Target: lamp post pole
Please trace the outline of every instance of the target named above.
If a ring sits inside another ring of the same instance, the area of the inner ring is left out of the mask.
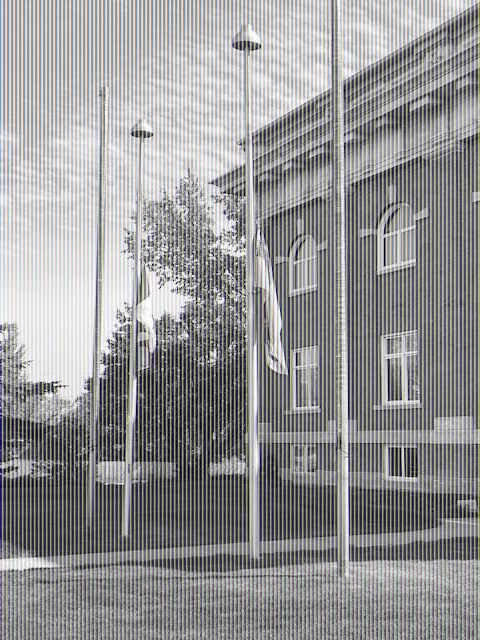
[[[332,110],[333,204],[336,229],[336,402],[337,452],[337,569],[340,576],[347,577],[349,569],[349,524],[348,451],[349,447],[348,414],[348,365],[346,271],[346,233],[345,188],[344,135],[344,101],[343,90],[341,0],[331,0],[331,55],[332,83],[331,100]]]
[[[245,190],[246,212],[246,281],[247,331],[247,386],[248,408],[248,444],[249,450],[248,457],[249,479],[249,541],[250,557],[256,561],[260,556],[258,479],[259,467],[258,419],[257,345],[254,300],[255,222],[253,178],[253,161],[252,138],[250,127],[250,93],[249,60],[250,52],[260,50],[261,42],[258,36],[253,30],[252,25],[242,25],[241,30],[235,36],[232,43],[233,48],[244,53],[244,108],[245,130]]]
[[[98,418],[99,398],[99,374],[101,339],[102,286],[104,255],[104,248],[106,189],[106,164],[108,120],[108,99],[109,91],[108,87],[102,87],[100,94],[101,100],[100,166],[99,171],[99,185],[97,231],[96,269],[96,286],[94,332],[92,395],[89,414],[89,441],[87,519],[87,526],[90,531],[93,525],[96,481],[97,447],[96,442],[96,435]]]
[[[137,323],[138,289],[142,243],[142,222],[141,218],[142,202],[142,151],[143,141],[153,136],[153,130],[145,120],[139,120],[131,130],[131,135],[138,140],[138,161],[137,194],[136,226],[134,246],[134,263],[132,316],[130,329],[129,350],[129,378],[128,401],[128,418],[125,448],[125,475],[122,535],[128,538],[130,521],[133,451],[136,416],[137,392]]]

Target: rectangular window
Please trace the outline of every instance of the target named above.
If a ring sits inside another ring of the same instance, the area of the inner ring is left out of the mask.
[[[317,286],[317,247],[314,239],[310,236],[301,236],[292,249],[290,254],[289,261],[290,295],[314,290]]]
[[[397,263],[397,234],[385,234],[384,260],[385,266],[389,266],[393,265]]]
[[[317,261],[316,257],[306,259],[306,277],[307,285],[305,286],[311,287],[316,285],[317,271]]]
[[[413,446],[403,447],[393,446],[385,446],[385,478],[392,479],[412,481],[416,480],[418,476],[417,455],[417,448]]]
[[[303,290],[306,286],[306,280],[305,276],[304,263],[296,262],[293,266],[293,272],[294,286],[295,290]]]
[[[405,448],[404,446],[403,451],[403,476],[407,478],[417,478],[418,474],[417,465],[417,449],[412,447]]]
[[[418,355],[417,334],[416,330],[403,333],[382,336],[381,340],[382,370],[382,401],[384,405],[392,404],[419,403],[420,399],[418,375]]]
[[[401,246],[402,252],[401,261],[405,263],[415,259],[415,227],[411,227],[401,233]]]
[[[291,450],[291,460],[290,469],[292,473],[316,473],[317,469],[317,449],[316,445],[292,445]]]
[[[388,450],[388,475],[394,477],[402,477],[402,449],[397,447],[390,447]]]
[[[291,377],[292,383],[292,409],[299,409],[318,408],[318,351],[317,347],[310,347],[292,351],[292,373]]]
[[[309,257],[293,263],[293,281],[295,290],[299,291],[310,288],[314,288],[316,285],[316,281],[317,261],[315,255],[313,258]]]

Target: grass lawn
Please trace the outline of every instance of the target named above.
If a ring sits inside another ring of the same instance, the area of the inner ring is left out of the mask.
[[[376,562],[352,564],[349,579],[343,580],[337,577],[335,564],[331,563],[273,569],[250,570],[221,574],[180,572],[151,567],[118,567],[77,571],[65,570],[45,570],[2,573],[1,582],[2,611],[1,622],[1,638],[52,638],[56,640],[80,638],[118,639],[181,638],[209,639],[278,638],[304,639],[321,638],[361,639],[470,640],[478,636],[479,569],[477,561],[433,561],[429,562]]]

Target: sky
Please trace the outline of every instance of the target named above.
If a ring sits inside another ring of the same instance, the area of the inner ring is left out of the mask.
[[[128,133],[139,117],[147,118],[156,135],[144,145],[143,194],[153,200],[164,190],[172,191],[177,181],[191,170],[205,183],[244,161],[237,141],[243,136],[242,59],[230,44],[241,23],[250,22],[262,39],[263,48],[252,57],[251,119],[254,130],[329,88],[329,0],[230,1],[196,0],[143,1],[97,0],[8,0],[0,4],[0,87],[0,321],[17,323],[30,363],[29,375],[32,380],[61,380],[66,386],[63,394],[75,398],[92,372],[100,122],[100,87],[109,86],[106,229],[102,332],[103,349],[114,328],[115,311],[132,300],[132,265],[122,253],[125,229],[136,206],[136,142]],[[344,75],[350,75],[472,5],[469,0],[351,0],[343,2],[344,36]],[[154,315],[179,311],[179,301],[164,288],[154,294]]]

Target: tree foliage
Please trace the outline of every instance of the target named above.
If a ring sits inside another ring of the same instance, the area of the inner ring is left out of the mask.
[[[144,202],[142,225],[143,237],[142,260],[155,275],[160,288],[168,282],[186,301],[178,319],[165,315],[156,323],[157,347],[148,370],[140,374],[138,384],[137,431],[137,458],[174,459],[184,471],[237,451],[242,442],[245,426],[245,251],[243,202],[230,196],[208,196],[194,176],[190,175],[180,181],[173,196],[163,193],[157,202]],[[101,384],[101,433],[99,448],[102,456],[123,456],[127,411],[129,335],[130,309],[118,311],[116,327],[104,359],[105,374]],[[126,253],[133,255],[133,233],[126,230]]]
[[[13,323],[3,323],[0,327],[1,404],[2,436],[2,462],[12,457],[23,455],[39,458],[55,457],[57,453],[56,441],[62,428],[62,420],[72,409],[72,402],[56,394],[62,385],[57,381],[43,382],[31,382],[28,378],[28,369],[30,362],[26,360],[25,347],[20,342],[18,327]]]
[[[1,377],[1,418],[6,417],[51,422],[59,421],[61,414],[62,402],[47,403],[52,406],[52,411],[46,411],[46,406],[41,407],[41,403],[51,394],[55,394],[62,386],[59,381],[41,382],[32,382],[28,380],[28,369],[30,362],[26,360],[25,347],[20,343],[18,327],[13,323],[2,323],[0,327],[0,355]],[[60,408],[60,413],[55,409]]]
[[[143,213],[143,260],[149,269],[156,274],[160,288],[167,282],[172,283],[173,291],[185,297],[187,302],[181,316],[182,328],[188,337],[189,348],[199,362],[205,365],[222,360],[236,359],[238,352],[245,350],[245,240],[243,230],[243,202],[225,194],[213,197],[208,197],[195,176],[190,175],[180,181],[173,197],[164,192],[158,202],[145,202]],[[126,253],[133,255],[133,233],[126,231]]]

